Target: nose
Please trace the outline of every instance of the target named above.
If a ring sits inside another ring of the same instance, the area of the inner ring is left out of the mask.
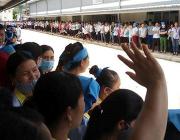
[[[36,80],[36,76],[34,72],[32,70],[30,73],[30,80]]]

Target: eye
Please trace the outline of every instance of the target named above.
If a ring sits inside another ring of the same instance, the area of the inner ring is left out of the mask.
[[[32,71],[35,72],[39,71],[38,70],[37,66],[36,68],[35,66]]]

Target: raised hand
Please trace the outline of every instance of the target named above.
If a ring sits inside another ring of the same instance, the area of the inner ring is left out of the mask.
[[[131,72],[126,72],[131,78],[140,84],[147,88],[147,92],[145,100],[144,106],[141,113],[136,121],[135,126],[133,130],[131,137],[130,135],[130,140],[163,140],[164,138],[166,128],[167,120],[167,114],[168,114],[167,110],[168,106],[167,93],[167,88],[164,73],[161,67],[154,57],[151,54],[147,46],[142,46],[144,53],[144,55],[138,50],[134,43],[132,43],[130,48],[126,45],[122,45],[123,50],[124,50],[131,60],[126,59],[126,58],[121,55],[118,55],[118,58],[127,65],[127,66],[135,71],[135,73]]]
[[[146,45],[142,45],[143,51],[144,51],[144,55],[140,52],[134,43],[131,43],[131,47],[130,48],[126,45],[122,45],[123,50],[124,50],[131,60],[126,59],[126,58],[121,55],[118,55],[118,58],[130,68],[134,70],[135,72],[136,73],[130,72],[126,72],[131,78],[143,86],[147,87],[145,88],[149,88],[154,85],[152,84],[157,84],[161,81],[165,79],[164,77],[164,73],[160,65],[154,57],[153,57],[148,48]]]

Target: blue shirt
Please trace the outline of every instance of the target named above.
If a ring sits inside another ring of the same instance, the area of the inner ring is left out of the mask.
[[[92,78],[90,78],[83,76],[79,76],[79,80],[80,79],[83,91],[84,98],[85,104],[85,112],[86,112],[92,107],[93,103],[95,103],[99,96],[100,88],[99,84]]]
[[[16,52],[14,48],[14,45],[10,44],[11,45],[7,45],[1,48],[0,51],[6,52],[6,53],[10,55]]]

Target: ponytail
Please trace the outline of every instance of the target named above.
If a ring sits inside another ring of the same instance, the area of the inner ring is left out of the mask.
[[[88,123],[87,130],[83,140],[99,140],[102,135],[102,128],[101,130],[102,123],[101,119],[103,112],[103,110],[99,104],[98,106],[97,106],[93,109],[92,114]]]

